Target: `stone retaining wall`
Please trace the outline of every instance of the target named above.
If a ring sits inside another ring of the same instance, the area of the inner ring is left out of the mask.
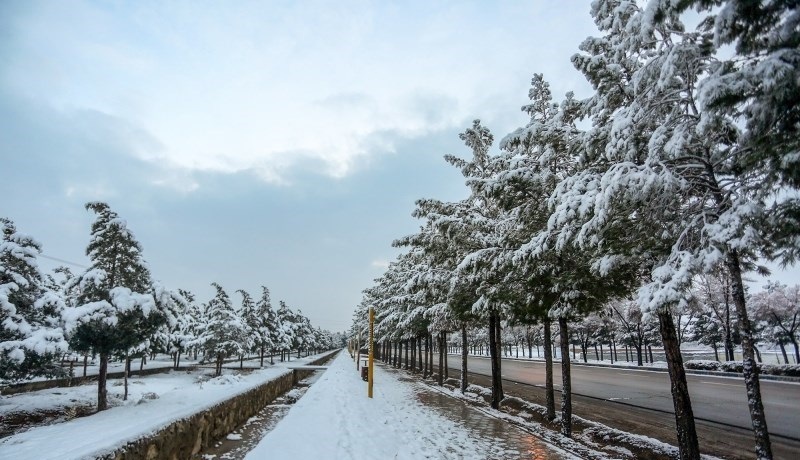
[[[294,370],[247,392],[241,394],[194,415],[174,422],[148,437],[133,441],[121,447],[114,452],[100,458],[111,460],[125,460],[156,459],[183,460],[188,459],[238,427],[279,396],[291,389],[296,381],[309,375],[313,371],[303,370]],[[338,349],[310,363],[319,364],[328,360]]]

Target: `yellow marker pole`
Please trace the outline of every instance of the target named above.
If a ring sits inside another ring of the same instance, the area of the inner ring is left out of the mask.
[[[374,308],[370,306],[369,313],[369,343],[368,366],[368,397],[373,399],[373,385],[374,381],[373,374],[374,341]]]

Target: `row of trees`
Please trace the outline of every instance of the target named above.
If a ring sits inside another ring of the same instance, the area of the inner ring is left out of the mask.
[[[659,325],[655,317],[644,313],[636,301],[623,299],[617,299],[572,323],[569,340],[574,350],[577,345],[585,362],[594,353],[594,359],[616,361],[618,354],[604,353],[604,344],[610,350],[618,345],[625,347],[623,360],[636,362],[641,367],[644,362],[652,361],[652,347],[660,345]],[[734,361],[734,349],[741,346],[741,336],[730,300],[730,294],[725,283],[714,277],[696,277],[686,303],[672,312],[676,328],[678,343],[691,342],[711,347],[717,361]],[[753,321],[754,342],[768,348],[779,347],[784,364],[800,364],[800,350],[798,346],[798,327],[800,323],[800,285],[788,286],[770,281],[761,292],[748,296],[748,311]],[[512,347],[522,350],[524,356],[532,357],[532,347],[540,347],[545,342],[542,324],[505,325],[500,340],[508,356]],[[488,351],[488,335],[481,329],[468,330],[468,340],[471,350],[479,349]],[[761,352],[756,347],[757,360],[762,363]]]
[[[659,325],[653,316],[644,314],[638,304],[631,300],[615,300],[571,323],[569,341],[572,346],[572,357],[582,359],[586,363],[589,359],[634,362],[640,366],[647,362],[654,362],[653,347],[660,347]],[[698,280],[698,285],[690,292],[698,297],[691,297],[684,310],[673,310],[679,344],[687,342],[710,346],[717,361],[734,361],[734,350],[741,345],[741,335],[722,292],[710,299],[704,298],[707,281]],[[748,309],[753,319],[755,341],[765,347],[779,347],[781,355],[775,357],[787,364],[799,364],[797,331],[800,320],[800,284],[790,288],[783,284],[769,282],[763,291],[748,296]],[[542,324],[514,324],[506,322],[499,337],[504,356],[541,358],[544,341],[544,329]],[[470,354],[486,355],[489,350],[489,336],[483,328],[467,329],[467,341]],[[461,338],[448,335],[447,342],[450,354],[459,351],[462,345]],[[757,360],[762,363],[761,351],[756,347]]]
[[[42,246],[33,238],[18,231],[12,221],[6,218],[0,219],[2,238],[0,245],[0,381],[17,381],[36,376],[58,376],[64,373],[59,361],[65,353],[84,354],[84,366],[89,355],[99,357],[98,410],[107,409],[106,379],[109,360],[115,358],[125,361],[125,394],[127,398],[127,374],[132,358],[164,353],[172,354],[176,368],[183,353],[201,354],[205,360],[215,362],[218,376],[227,357],[259,353],[263,367],[265,353],[280,352],[282,361],[291,350],[320,350],[341,346],[342,337],[313,327],[300,310],[293,311],[282,300],[277,311],[272,308],[268,289],[264,286],[257,302],[244,290],[237,290],[243,301],[236,307],[221,285],[212,283],[216,290],[216,296],[204,304],[197,303],[192,292],[166,289],[159,281],[154,281],[142,256],[142,247],[124,221],[106,203],[90,202],[85,207],[96,215],[86,252],[92,265],[76,276],[67,268],[59,267],[51,274],[42,273],[36,261]]]
[[[798,149],[800,60],[797,6],[792,2],[722,0],[652,1],[596,0],[590,11],[602,35],[585,39],[571,61],[595,89],[591,96],[578,100],[571,92],[557,102],[542,75],[534,75],[525,111],[530,122],[501,139],[499,154],[489,154],[495,138],[478,120],[460,136],[472,153],[471,158],[444,157],[464,175],[471,195],[462,201],[418,200],[415,216],[424,220],[420,232],[395,241],[395,245],[407,249],[367,291],[356,313],[356,329],[362,328],[367,306],[376,306],[380,340],[417,341],[459,330],[465,343],[467,329],[480,324],[488,330],[493,379],[492,406],[497,407],[504,396],[500,376],[501,324],[541,324],[544,332],[549,418],[555,418],[552,384],[551,327],[558,326],[562,373],[561,427],[564,435],[571,435],[569,326],[619,300],[635,303],[642,315],[655,320],[668,363],[681,459],[701,457],[680,349],[681,322],[675,320],[692,300],[691,291],[703,277],[713,276],[725,283],[728,303],[738,328],[757,458],[772,458],[756,363],[755,332],[742,275],[747,271],[767,272],[757,261],[766,259],[792,265],[800,251],[800,153]]]

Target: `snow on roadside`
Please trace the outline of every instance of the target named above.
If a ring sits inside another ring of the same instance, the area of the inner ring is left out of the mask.
[[[435,458],[440,459],[476,459],[497,458],[500,444],[497,440],[477,437],[468,429],[417,401],[414,391],[419,391],[417,384],[402,382],[379,366],[375,367],[374,399],[369,399],[366,394],[366,387],[349,356],[342,352],[320,378],[248,455],[245,459],[284,458],[311,459],[323,458],[352,459],[380,458],[401,459]],[[550,458],[565,456],[562,450]],[[498,458],[510,458],[507,454]]]
[[[221,377],[211,378],[204,374],[208,370],[191,372],[179,371],[130,379],[129,401],[121,402],[122,389],[117,380],[108,380],[109,400],[117,406],[93,415],[47,426],[37,427],[0,440],[0,459],[48,459],[59,460],[96,457],[108,453],[129,442],[157,431],[175,420],[185,418],[291,371],[282,366],[314,360],[314,356],[277,364],[273,367],[257,370],[245,375],[237,375],[235,370],[225,370]],[[8,407],[15,411],[30,409],[35,410],[66,405],[72,400],[81,401],[88,399],[94,403],[96,396],[96,384],[67,388],[59,388],[3,397],[0,401],[0,408]]]

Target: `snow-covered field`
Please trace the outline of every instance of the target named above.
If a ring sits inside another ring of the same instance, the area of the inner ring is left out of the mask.
[[[57,460],[89,458],[107,453],[128,442],[154,432],[173,421],[186,417],[291,371],[284,366],[316,359],[312,356],[291,361],[241,375],[234,369],[226,369],[221,377],[209,378],[210,370],[204,369],[191,372],[177,371],[143,377],[134,377],[129,380],[129,397],[127,401],[121,401],[123,390],[120,380],[108,380],[110,409],[87,417],[77,418],[53,425],[37,427],[0,440],[0,459],[50,459]],[[2,397],[0,401],[0,415],[22,411],[34,411],[88,404],[95,405],[97,385],[83,385],[69,388],[58,388]]]

